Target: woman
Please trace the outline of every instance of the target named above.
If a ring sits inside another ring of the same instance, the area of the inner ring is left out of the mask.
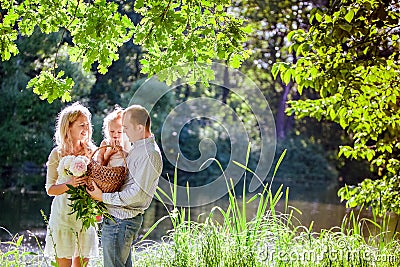
[[[91,153],[95,148],[91,140],[92,134],[91,115],[88,109],[79,103],[74,103],[61,111],[57,119],[55,135],[56,146],[50,153],[47,164],[46,190],[49,196],[55,196],[51,206],[51,210],[46,237],[46,243],[44,252],[45,256],[51,257],[55,257],[59,267],[82,266],[86,266],[89,258],[98,256],[98,239],[95,227],[90,227],[87,231],[82,230],[82,225],[81,221],[75,219],[75,215],[68,215],[71,211],[69,204],[68,196],[65,192],[69,189],[67,184],[75,187],[85,183],[85,177],[71,177],[58,176],[57,168],[62,157],[69,155],[90,157]]]

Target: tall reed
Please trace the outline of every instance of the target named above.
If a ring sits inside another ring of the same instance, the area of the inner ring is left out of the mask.
[[[157,198],[166,206],[169,215],[160,219],[150,230],[154,229],[162,220],[170,218],[173,228],[159,243],[139,243],[135,255],[135,266],[197,266],[201,267],[218,266],[241,266],[245,267],[254,266],[400,266],[400,252],[398,241],[394,238],[383,240],[379,235],[372,238],[365,238],[364,231],[367,220],[358,218],[353,212],[349,217],[344,219],[341,227],[324,230],[318,233],[312,231],[312,224],[308,227],[301,225],[294,214],[299,211],[295,208],[288,205],[288,188],[284,193],[282,185],[273,193],[270,186],[285,154],[286,150],[281,156],[275,169],[270,184],[264,184],[262,192],[251,197],[247,197],[246,183],[245,179],[241,198],[236,194],[232,180],[226,178],[229,206],[225,209],[218,206],[213,207],[204,222],[198,222],[190,220],[190,211],[176,206],[176,186],[177,178],[175,173],[170,195],[160,189]],[[257,204],[256,214],[253,218],[248,212],[247,205],[253,202]],[[282,214],[275,208],[285,194],[285,210]],[[244,164],[233,162],[258,178],[255,173],[247,168],[248,156]],[[387,219],[380,224],[375,220],[369,221],[383,231],[387,223]],[[172,203],[172,208],[162,201],[161,195],[165,197]],[[217,214],[222,215],[222,220],[215,219]]]

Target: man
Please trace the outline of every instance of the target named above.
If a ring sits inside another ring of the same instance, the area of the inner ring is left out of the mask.
[[[123,114],[122,123],[124,131],[133,145],[127,157],[128,175],[126,180],[119,192],[111,193],[103,193],[93,181],[94,190],[87,192],[95,199],[105,203],[109,213],[114,219],[104,218],[101,239],[103,250],[104,266],[110,267],[115,266],[132,266],[132,262],[131,247],[134,240],[136,239],[143,220],[142,214],[149,207],[155,192],[162,169],[162,160],[160,151],[155,141],[150,129],[151,123],[150,117],[146,109],[139,105],[134,105],[127,108]]]

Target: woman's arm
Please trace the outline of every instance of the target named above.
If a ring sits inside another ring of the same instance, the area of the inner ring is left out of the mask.
[[[77,177],[73,176],[70,180],[66,182],[61,184],[57,184],[50,186],[47,192],[48,192],[48,195],[53,196],[60,195],[64,193],[69,189],[67,185],[71,185],[74,187],[76,187],[80,185],[84,185],[86,181],[86,177]]]

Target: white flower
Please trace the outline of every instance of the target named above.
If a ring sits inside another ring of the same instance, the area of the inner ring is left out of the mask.
[[[68,171],[71,167],[71,165],[75,157],[76,156],[69,155],[62,158],[66,159],[64,161],[64,169],[68,169]]]
[[[87,170],[87,165],[88,165],[90,161],[87,157],[83,156],[75,156],[70,155],[62,157],[57,168],[57,171],[60,178],[67,178],[72,176],[81,176],[85,174]]]
[[[74,176],[81,176],[85,174],[87,170],[87,164],[89,163],[89,159],[86,157],[82,156],[78,156],[74,158],[69,169]]]
[[[61,159],[57,168],[58,175],[63,178],[65,178],[71,176],[71,174],[69,170],[72,162],[75,157],[70,155],[69,156],[65,156],[62,158]]]

